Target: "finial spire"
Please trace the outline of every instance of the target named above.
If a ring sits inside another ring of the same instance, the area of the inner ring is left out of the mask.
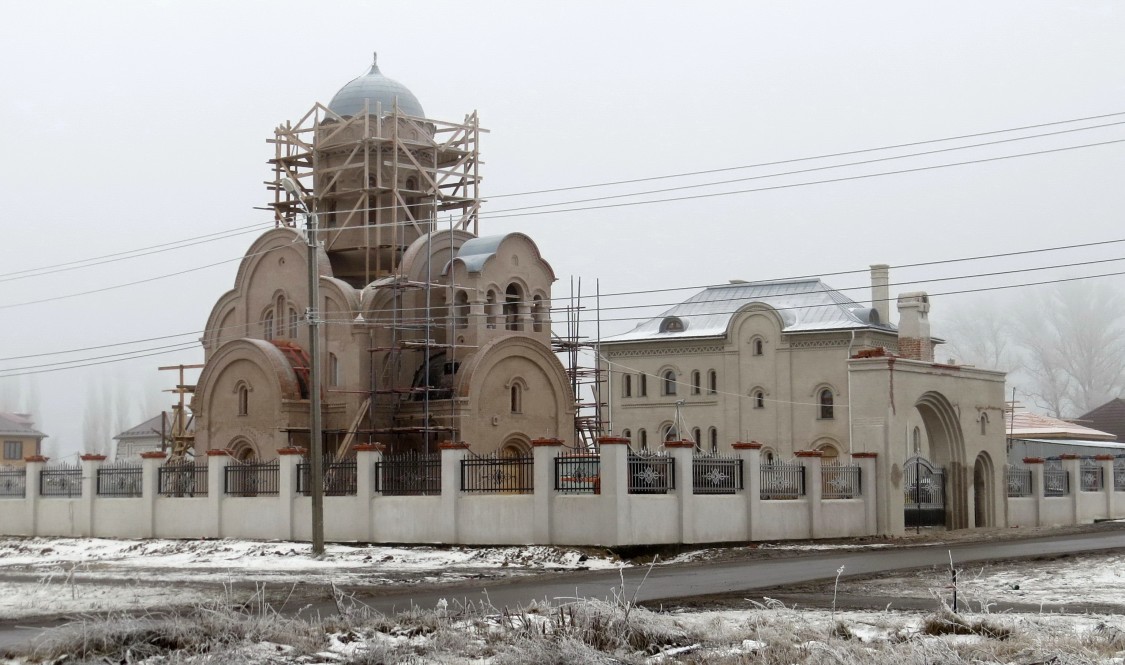
[[[368,74],[380,73],[377,63],[377,51],[372,51],[372,64]]]

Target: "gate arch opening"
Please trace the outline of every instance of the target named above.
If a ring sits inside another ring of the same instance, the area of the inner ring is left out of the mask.
[[[969,528],[969,489],[964,436],[956,410],[947,397],[937,391],[929,391],[920,396],[914,406],[924,426],[930,458],[934,465],[945,470],[945,526],[949,529]]]

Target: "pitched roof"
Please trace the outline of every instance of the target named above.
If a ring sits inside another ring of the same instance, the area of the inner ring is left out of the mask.
[[[117,440],[142,439],[155,437],[159,437],[162,431],[162,420],[163,412],[120,433],[113,438]],[[194,419],[188,418],[188,431],[194,431]]]
[[[18,414],[0,413],[0,435],[36,436],[42,439],[48,436],[32,427],[32,422],[25,414]]]
[[[1119,440],[1125,441],[1125,399],[1115,398],[1074,420],[1085,423],[1100,430],[1111,433],[1117,436]]]
[[[1017,408],[1014,414],[1008,409],[1005,416],[1005,426],[1009,435],[1016,438],[1051,439],[1068,439],[1098,441],[1111,441],[1117,438],[1114,434],[1055,418],[1032,413],[1023,409]]]
[[[740,309],[753,303],[761,303],[775,309],[783,321],[783,333],[873,328],[894,332],[895,326],[881,321],[873,309],[854,301],[817,278],[761,282],[741,282],[709,287],[663,313],[636,326],[632,331],[603,339],[603,343],[724,336],[731,320]],[[662,323],[670,317],[676,317],[683,323],[682,329],[661,331]]]

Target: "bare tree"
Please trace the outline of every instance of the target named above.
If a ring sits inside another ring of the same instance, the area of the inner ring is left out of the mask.
[[[1021,366],[1019,351],[1013,340],[1013,328],[1009,308],[990,299],[977,298],[973,299],[963,299],[935,323],[935,331],[947,341],[941,352],[959,362],[984,368],[1013,372]]]

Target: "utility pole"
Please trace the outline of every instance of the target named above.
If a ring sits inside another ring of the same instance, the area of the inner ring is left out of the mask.
[[[306,215],[306,230],[308,254],[308,291],[309,303],[306,313],[309,331],[310,365],[309,393],[310,399],[310,420],[309,459],[312,524],[312,554],[316,559],[324,555],[324,513],[323,504],[324,494],[323,449],[321,415],[321,366],[318,311],[319,297],[318,246],[318,220],[305,201],[304,194],[299,184],[291,178],[285,177],[280,180],[285,190],[296,199]]]

